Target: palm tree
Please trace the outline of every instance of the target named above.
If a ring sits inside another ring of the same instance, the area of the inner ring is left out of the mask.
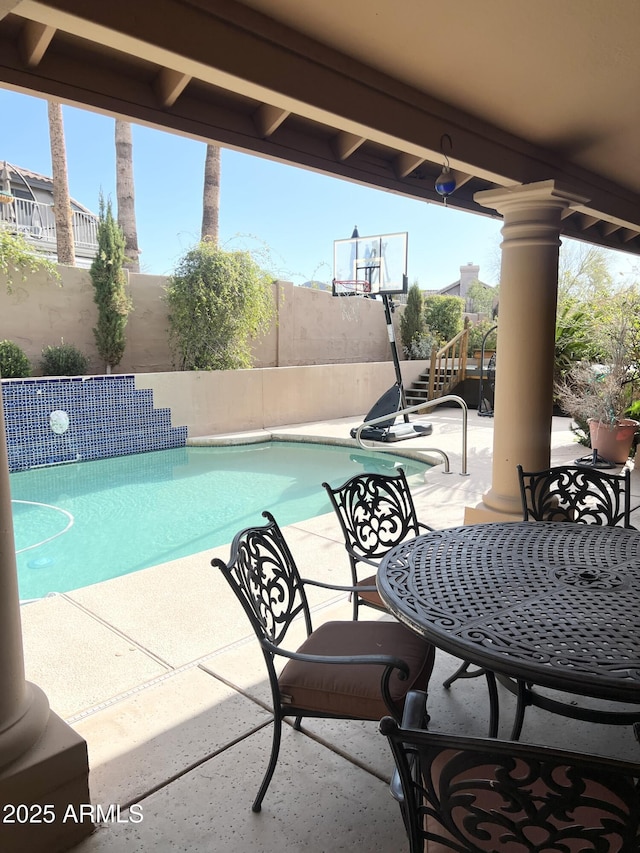
[[[219,146],[208,144],[206,154],[204,176],[203,207],[201,238],[203,240],[207,238],[217,245],[219,233],[219,209],[221,154]]]
[[[54,212],[56,228],[57,258],[59,264],[75,265],[75,255],[71,205],[69,192],[66,151],[61,103],[53,101],[48,101],[48,116],[53,179],[53,190]]]
[[[140,272],[138,242],[135,209],[135,199],[133,169],[131,123],[116,118],[115,123],[116,172],[117,218],[125,238],[125,252],[126,256],[124,266],[132,272]]]

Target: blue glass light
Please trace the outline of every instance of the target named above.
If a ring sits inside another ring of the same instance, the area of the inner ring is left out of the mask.
[[[456,182],[454,177],[447,166],[445,166],[435,182],[435,188],[438,193],[445,198],[451,195],[456,190]]]

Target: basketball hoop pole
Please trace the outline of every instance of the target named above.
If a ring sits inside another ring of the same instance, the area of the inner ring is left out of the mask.
[[[383,291],[382,295],[389,340],[395,371],[397,384],[400,390],[400,408],[404,409],[407,407],[400,366],[395,337],[392,319],[392,305],[390,296]],[[404,417],[405,423],[409,423],[409,416],[405,412]]]
[[[396,380],[394,387],[398,389],[400,404],[396,411],[407,407],[392,319],[394,308],[391,293],[407,293],[407,232],[361,237],[356,226],[350,240],[334,240],[334,266],[333,295],[337,296],[349,293],[360,294],[374,298],[379,294],[382,298],[388,335],[395,372]],[[406,424],[409,424],[409,416],[405,413],[403,417]]]

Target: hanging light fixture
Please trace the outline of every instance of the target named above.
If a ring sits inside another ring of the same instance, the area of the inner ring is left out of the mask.
[[[3,168],[0,174],[0,204],[10,204],[13,200],[13,194],[12,194],[9,176],[6,161],[3,164]]]
[[[456,182],[455,177],[451,174],[447,155],[444,150],[445,141],[448,141],[449,151],[453,150],[451,137],[447,134],[443,134],[441,138],[441,149],[445,162],[442,170],[435,182],[435,188],[437,193],[443,197],[445,204],[447,198],[456,190]]]

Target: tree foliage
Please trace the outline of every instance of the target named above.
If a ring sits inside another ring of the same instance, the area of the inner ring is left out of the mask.
[[[491,314],[494,303],[498,296],[498,288],[491,287],[483,284],[475,280],[468,288],[466,296],[470,306],[470,310],[475,313],[482,313]]]
[[[99,355],[106,364],[108,372],[121,361],[126,344],[125,330],[132,304],[126,292],[126,275],[123,270],[125,255],[125,239],[121,230],[114,218],[110,200],[106,204],[101,196],[98,229],[98,249],[97,254],[90,268],[90,274],[94,289],[94,300],[98,309],[98,322],[93,330]]]
[[[626,416],[638,414],[637,391],[640,378],[640,293],[636,285],[622,289],[608,288],[606,301],[594,305],[589,301],[582,303],[565,299],[563,305],[577,305],[566,319],[559,310],[556,337],[556,372],[555,395],[562,411],[571,416],[576,424],[573,428],[582,444],[589,444],[588,420],[593,419],[612,426]],[[563,361],[559,362],[559,342],[562,338],[560,330],[563,326],[568,329],[569,338],[579,343]],[[559,364],[566,368],[559,372]]]
[[[211,241],[203,241],[187,252],[179,264],[166,289],[166,299],[169,305],[169,338],[176,366],[182,370],[216,370],[251,368],[251,339],[268,330],[274,311],[273,299],[271,287],[272,276],[260,268],[248,251],[224,251]]]
[[[581,303],[588,304],[596,303],[601,296],[609,294],[613,289],[613,278],[610,268],[607,253],[601,248],[584,244],[567,243],[562,246],[559,258],[558,285],[560,298],[572,298]]]
[[[483,340],[485,345],[485,351],[496,351],[497,345],[497,324],[495,320],[486,319],[469,326],[468,347],[467,351],[469,356],[473,356],[474,351],[481,351]]]
[[[555,345],[554,382],[560,382],[577,362],[596,360],[596,349],[593,332],[591,312],[573,297],[566,297],[559,300],[556,318]]]
[[[433,295],[425,297],[424,304],[424,317],[426,325],[436,334],[443,343],[452,340],[463,328],[464,299],[454,296]]]
[[[0,273],[4,275],[8,292],[12,292],[15,281],[14,276],[18,273],[22,281],[26,281],[28,274],[43,271],[50,278],[60,282],[60,276],[55,264],[33,250],[23,235],[0,227]]]
[[[407,301],[406,306],[400,318],[400,334],[403,347],[407,350],[413,342],[421,338],[424,333],[425,325],[423,314],[423,296],[421,291],[417,282],[414,282],[409,289],[407,296]]]

